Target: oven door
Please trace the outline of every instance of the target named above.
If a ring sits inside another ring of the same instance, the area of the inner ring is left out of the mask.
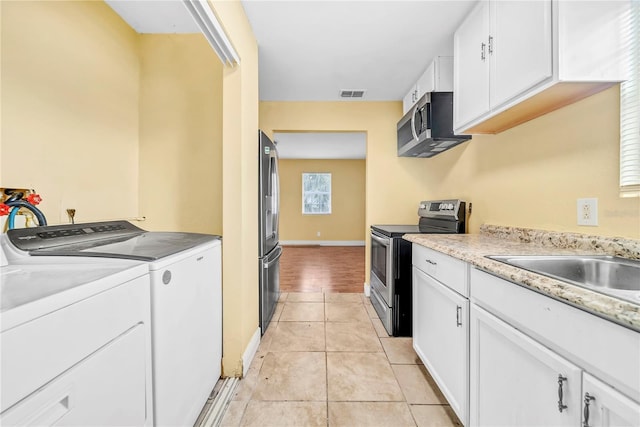
[[[394,291],[393,254],[393,239],[376,233],[371,231],[371,272],[370,276],[371,286],[384,301],[388,307],[392,307]]]

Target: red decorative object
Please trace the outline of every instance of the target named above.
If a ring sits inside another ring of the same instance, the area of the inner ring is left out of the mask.
[[[41,203],[42,199],[40,195],[36,193],[33,193],[29,195],[26,198],[29,203],[35,206]]]
[[[6,205],[7,204],[2,203],[1,205],[0,203],[0,216],[3,216],[8,215],[11,209],[11,207]]]

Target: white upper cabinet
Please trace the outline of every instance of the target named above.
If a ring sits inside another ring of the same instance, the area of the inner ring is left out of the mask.
[[[416,83],[412,85],[409,91],[403,98],[403,114],[407,112],[425,93],[436,91],[449,92],[453,91],[453,57],[449,56],[439,56],[434,59],[426,70],[418,79]]]
[[[489,61],[487,55],[487,36],[489,32],[489,1],[481,1],[465,20],[454,35],[455,64],[454,69],[454,128],[459,123],[467,123],[489,111]]]
[[[593,94],[625,79],[623,68],[626,54],[621,47],[623,20],[629,7],[629,1],[585,1],[551,0],[505,1],[481,0],[463,22],[454,35],[454,132],[459,133],[497,133]]]
[[[417,88],[415,84],[413,84],[408,93],[403,97],[403,114],[404,114],[414,105],[418,98],[416,98],[417,94]]]
[[[551,5],[551,0],[518,2],[500,1],[491,3],[491,26],[492,30],[487,41],[487,50],[490,66],[490,105],[500,105],[539,83],[551,78],[552,74]]]

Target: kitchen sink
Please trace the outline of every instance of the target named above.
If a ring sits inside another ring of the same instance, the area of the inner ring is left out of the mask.
[[[489,258],[543,275],[608,294],[637,303],[640,301],[640,261],[631,260],[612,256],[487,256]]]

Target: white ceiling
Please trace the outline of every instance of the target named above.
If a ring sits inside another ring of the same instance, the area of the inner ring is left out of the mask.
[[[260,99],[266,101],[323,101],[340,100],[339,91],[343,89],[365,89],[364,101],[400,100],[436,55],[451,55],[453,51],[452,34],[477,0],[352,0],[241,0],[253,30],[259,46],[259,69]],[[181,0],[105,0],[133,28],[140,33],[190,33],[199,31]]]
[[[366,156],[366,134],[362,132],[304,132],[300,133],[288,132],[274,132],[274,140],[277,144],[278,156],[283,159],[364,159]]]
[[[339,91],[343,89],[362,89],[366,91],[364,101],[400,100],[435,56],[453,54],[453,32],[478,0],[292,0],[241,0],[259,45],[259,75],[260,101],[313,101],[354,100],[339,98]],[[104,0],[138,33],[196,33],[200,31],[181,0]],[[278,149],[282,158],[364,158],[366,150],[366,134],[362,133],[277,133]]]
[[[436,55],[453,55],[453,33],[477,0],[425,0],[403,1],[398,0],[376,1],[297,0],[291,1],[257,0],[241,0],[259,45],[259,69],[260,99],[264,101],[323,101],[340,100],[339,93],[340,89],[365,89],[364,101],[400,100]]]
[[[133,28],[136,32],[153,34],[164,33],[198,33],[201,31],[191,16],[188,12],[182,0],[105,0],[105,2]]]

